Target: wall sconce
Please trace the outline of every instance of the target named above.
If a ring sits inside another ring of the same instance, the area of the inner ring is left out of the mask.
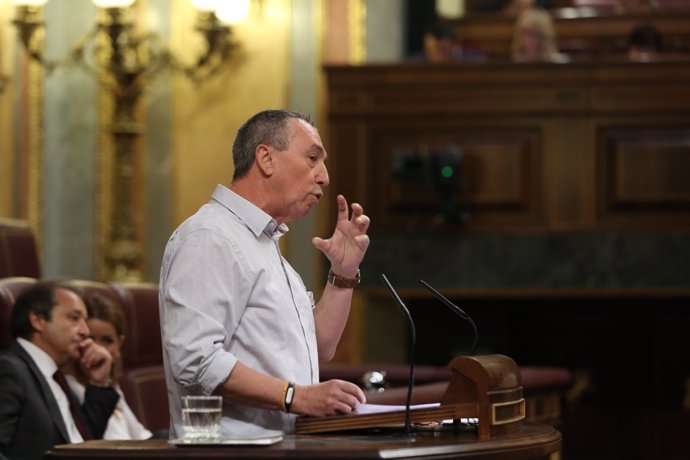
[[[159,35],[152,33],[136,36],[129,16],[135,0],[92,0],[100,9],[95,28],[80,39],[64,59],[48,61],[43,54],[44,21],[42,8],[48,0],[15,0],[16,17],[13,22],[17,28],[20,39],[32,60],[38,62],[47,73],[64,66],[78,66],[94,74],[103,88],[113,96],[114,106],[108,123],[114,146],[114,176],[112,182],[113,197],[111,223],[103,255],[107,273],[104,278],[115,280],[141,280],[142,245],[135,229],[133,210],[133,171],[138,137],[143,131],[135,116],[143,86],[163,70],[172,70],[183,74],[195,83],[200,83],[215,75],[229,59],[237,45],[232,41],[230,23],[239,22],[249,14],[249,0],[189,0],[198,11],[198,18],[195,28],[205,39],[205,49],[191,65],[185,65],[172,54]]]

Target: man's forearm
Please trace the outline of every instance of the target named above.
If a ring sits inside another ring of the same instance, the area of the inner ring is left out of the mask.
[[[332,359],[347,322],[351,307],[353,292],[353,288],[340,288],[335,286],[330,283],[327,283],[322,296],[314,310],[314,314],[319,361],[328,361]]]

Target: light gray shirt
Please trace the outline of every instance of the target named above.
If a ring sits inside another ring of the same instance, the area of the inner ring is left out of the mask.
[[[313,295],[307,291],[300,277],[280,254],[278,240],[288,230],[263,211],[222,185],[218,185],[210,202],[179,226],[169,240],[163,258],[160,280],[160,315],[164,361],[171,416],[171,438],[183,437],[180,397],[189,394],[210,394],[225,381],[238,360],[249,367],[273,376],[301,384],[317,384],[319,372],[313,308]],[[225,401],[223,407],[221,436],[261,437],[294,432],[294,416],[278,411]]]

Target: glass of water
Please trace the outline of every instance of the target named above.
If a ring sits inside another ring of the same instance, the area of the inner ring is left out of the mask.
[[[218,439],[222,408],[222,396],[182,396],[182,414],[184,434],[185,441],[200,442],[216,441]]]

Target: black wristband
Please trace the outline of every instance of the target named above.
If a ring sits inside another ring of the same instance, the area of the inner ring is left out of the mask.
[[[283,406],[285,412],[290,413],[291,406],[293,402],[294,398],[295,388],[295,382],[288,382],[286,388],[285,387]]]

